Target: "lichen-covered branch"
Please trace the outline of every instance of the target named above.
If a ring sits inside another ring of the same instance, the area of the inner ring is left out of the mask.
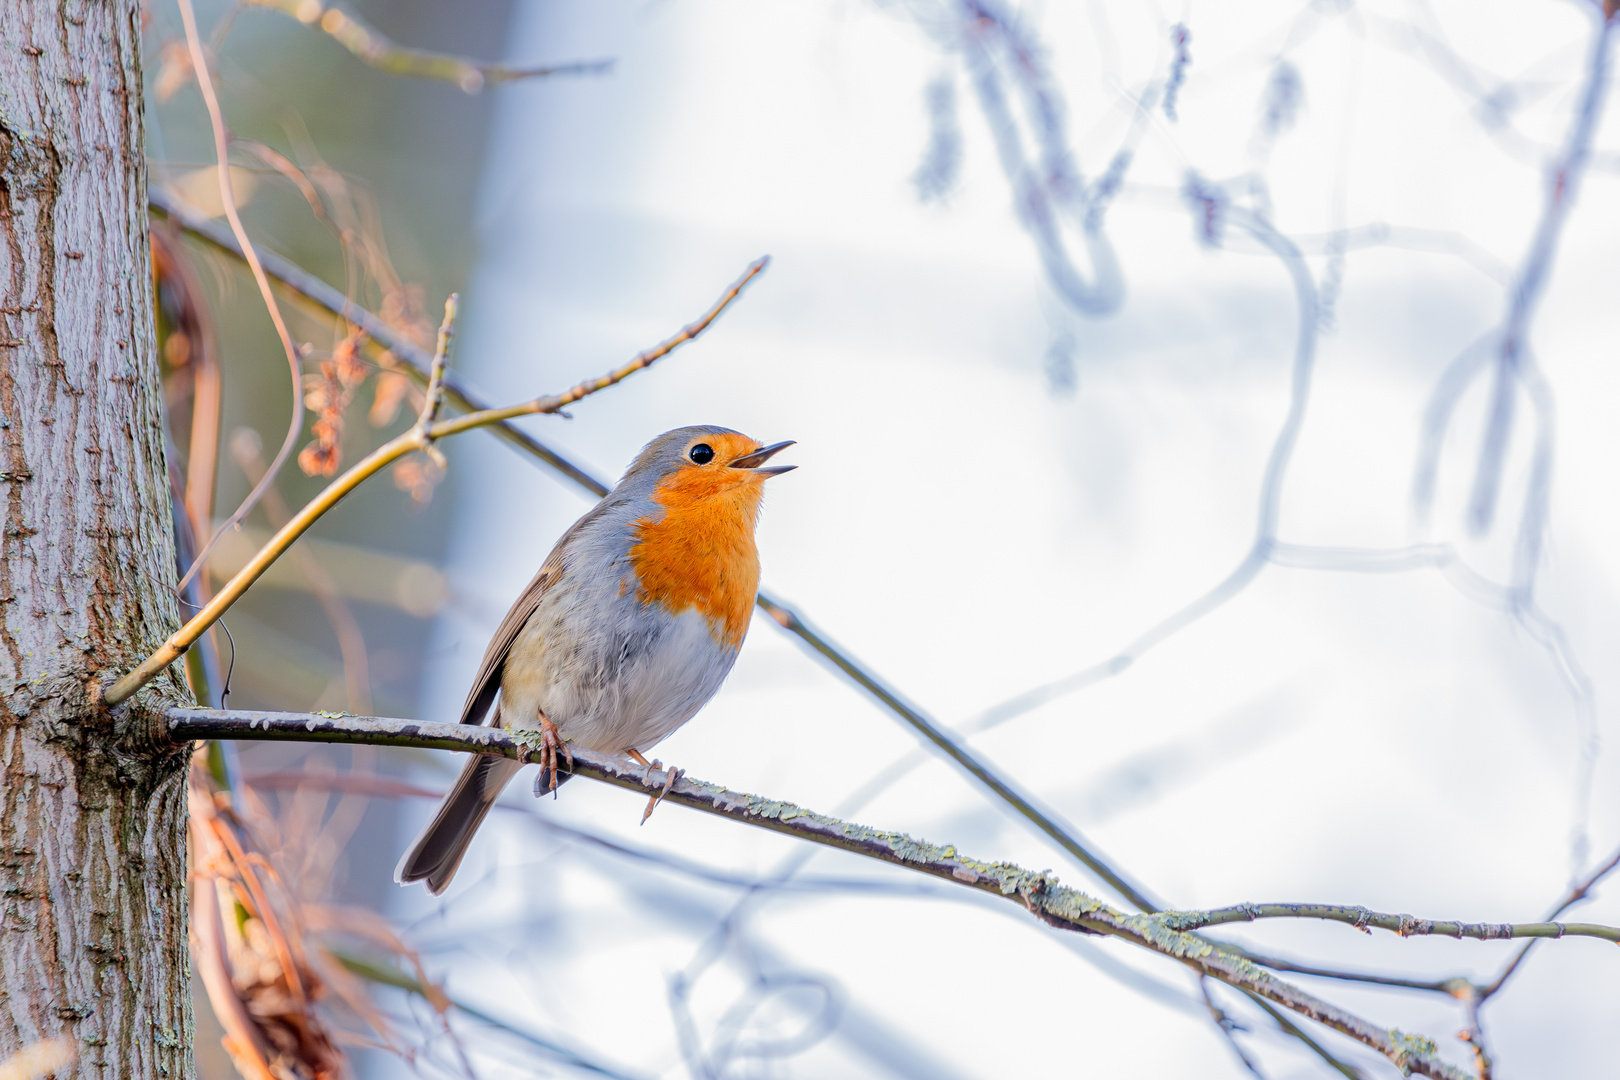
[[[1041,831],[1140,910],[1149,912],[1160,907],[1145,891],[1089,848],[1076,829],[1033,801],[967,749],[959,738],[902,699],[873,675],[861,668],[795,614],[762,593],[758,599],[759,606],[782,626],[797,635],[840,670],[1002,800],[1034,824]]]
[[[1048,872],[1034,872],[1009,863],[977,860],[949,847],[828,817],[789,803],[735,791],[682,776],[670,788],[666,801],[898,866],[1015,902],[1052,927],[1120,938],[1323,1024],[1382,1053],[1400,1069],[1438,1080],[1464,1080],[1466,1074],[1440,1060],[1433,1041],[1375,1025],[1315,997],[1230,951],[1172,924],[1174,916],[1125,914],[1084,893],[1062,885]],[[316,714],[175,708],[167,713],[173,740],[221,739],[372,744],[490,754],[536,762],[540,752],[523,747],[500,728],[325,713]],[[573,773],[643,794],[663,791],[667,773],[611,756],[573,748]]]
[[[1377,928],[1392,931],[1402,936],[1444,936],[1485,940],[1502,940],[1516,938],[1556,938],[1568,936],[1592,937],[1620,943],[1620,928],[1598,924],[1549,922],[1521,923],[1468,923],[1457,921],[1421,919],[1410,915],[1374,912],[1364,907],[1324,904],[1268,903],[1239,905],[1204,911],[1166,912],[1159,915],[1167,926],[1185,930],[1195,930],[1210,926],[1277,918],[1306,918],[1341,922],[1363,930]]]
[[[317,26],[367,66],[394,74],[447,81],[474,95],[489,84],[560,75],[606,74],[613,67],[613,60],[576,61],[532,67],[517,67],[402,46],[387,38],[356,15],[316,0],[247,0],[252,4],[281,12],[308,25]]]

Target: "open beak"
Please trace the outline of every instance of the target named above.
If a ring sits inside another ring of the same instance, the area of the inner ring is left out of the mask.
[[[729,463],[731,468],[745,469],[763,477],[775,476],[791,471],[797,467],[792,465],[768,467],[759,467],[773,456],[782,450],[795,444],[795,440],[788,440],[758,449]]]

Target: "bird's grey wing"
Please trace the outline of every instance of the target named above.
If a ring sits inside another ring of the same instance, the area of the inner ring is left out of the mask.
[[[564,551],[584,528],[621,500],[614,500],[610,495],[575,523],[558,541],[536,574],[509,610],[490,641],[466,700],[460,720],[463,724],[485,724],[493,721],[488,712],[499,690],[506,660],[513,644],[547,592],[556,584],[563,572]]]

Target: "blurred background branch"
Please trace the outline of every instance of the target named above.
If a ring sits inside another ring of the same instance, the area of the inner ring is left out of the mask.
[[[368,66],[391,74],[450,82],[471,95],[487,87],[517,80],[574,75],[604,75],[611,72],[614,62],[610,59],[566,62],[534,66],[508,66],[402,46],[384,36],[358,16],[335,5],[326,5],[317,0],[244,0],[248,4],[277,11],[323,31]]]

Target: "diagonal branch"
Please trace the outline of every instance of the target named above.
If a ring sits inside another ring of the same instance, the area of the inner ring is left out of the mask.
[[[547,76],[605,74],[613,68],[613,60],[575,61],[534,67],[516,67],[398,45],[354,14],[316,0],[247,0],[254,5],[278,11],[306,24],[317,26],[365,64],[382,71],[405,76],[435,79],[452,83],[471,95],[480,92],[486,85]]]
[[[1620,866],[1620,850],[1617,850],[1611,857],[1581,880],[1575,883],[1567,894],[1549,911],[1548,919],[1554,919],[1570,907],[1586,898],[1594,887],[1604,878]],[[1481,1003],[1498,992],[1517,970],[1537,941],[1531,939],[1512,958],[1495,980],[1485,986],[1476,988],[1478,1001]]]
[[[1420,919],[1406,914],[1380,913],[1358,906],[1288,903],[1244,904],[1213,910],[1165,912],[1158,915],[1166,925],[1181,930],[1195,930],[1210,926],[1277,918],[1303,918],[1342,922],[1361,930],[1373,927],[1394,932],[1402,936],[1443,936],[1484,940],[1500,940],[1518,938],[1558,938],[1568,936],[1593,937],[1620,943],[1620,928],[1600,924],[1551,922],[1519,923],[1468,923],[1457,921]]]
[[[1058,819],[1054,812],[1041,807],[968,750],[959,738],[931,719],[854,662],[796,615],[761,592],[757,604],[782,626],[796,634],[844,674],[957,763],[957,765],[1017,811],[1140,910],[1152,911],[1162,907],[1143,890],[1091,850],[1074,827]]]
[[[1037,873],[1009,863],[979,861],[945,846],[828,817],[782,801],[746,794],[688,778],[679,778],[666,795],[669,802],[894,865],[1021,904],[1037,918],[1055,928],[1114,937],[1175,960],[1194,970],[1323,1024],[1381,1053],[1400,1069],[1438,1080],[1464,1080],[1466,1074],[1440,1060],[1433,1041],[1376,1025],[1344,1011],[1272,975],[1259,966],[1173,925],[1174,916],[1125,914],[1085,894],[1060,884],[1050,873]],[[167,713],[170,735],[174,740],[219,739],[373,744],[489,754],[536,762],[541,754],[521,746],[500,729],[481,726],[341,715],[176,708]],[[574,747],[574,774],[645,794],[663,791],[667,774],[618,758]]]
[[[1002,799],[1143,912],[1162,906],[1092,849],[1074,827],[1020,793],[962,744],[962,740],[903,699],[876,675],[787,606],[762,589],[756,602],[778,625],[797,636],[839,672],[942,751],[997,797]],[[304,301],[354,325],[395,356],[408,373],[426,383],[432,362],[429,354],[377,316],[313,274],[268,251],[259,252],[266,271]],[[155,187],[148,190],[152,208],[191,235],[240,260],[242,253],[232,234],[192,210],[169,193]],[[490,431],[599,497],[608,493],[609,486],[508,422],[489,424]],[[459,384],[453,372],[446,371],[441,382],[447,399],[458,408],[470,412],[490,408],[476,393]],[[690,331],[702,332],[698,323],[665,344],[672,348]]]

